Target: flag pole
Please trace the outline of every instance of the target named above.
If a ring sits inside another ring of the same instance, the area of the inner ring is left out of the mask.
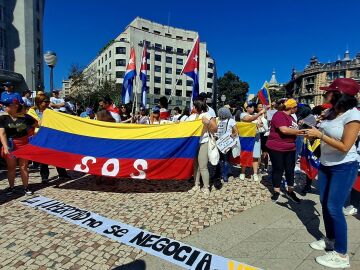
[[[173,90],[175,90],[178,83],[179,79],[183,74],[184,69],[186,64],[187,63],[192,52],[195,49],[195,45],[197,41],[199,38],[199,37],[198,35],[194,42],[193,46],[184,64],[183,65],[182,69],[179,75],[177,75],[177,76],[174,87],[173,86]],[[171,97],[174,95],[171,95],[168,101],[169,101],[170,104]],[[174,94],[175,96],[175,93]]]

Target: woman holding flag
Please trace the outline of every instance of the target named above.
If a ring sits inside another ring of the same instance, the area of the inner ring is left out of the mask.
[[[351,189],[356,179],[358,170],[357,153],[355,143],[360,130],[360,113],[356,108],[358,101],[355,96],[360,92],[360,85],[355,81],[349,78],[339,78],[327,87],[320,87],[320,89],[326,91],[326,97],[331,100],[333,107],[324,116],[323,121],[319,124],[320,129],[313,128],[305,130],[307,136],[313,138],[319,138],[321,141],[321,149],[320,166],[318,175],[320,198],[322,206],[326,237],[309,245],[314,249],[319,250],[334,250],[325,255],[317,257],[316,260],[321,265],[333,268],[346,268],[350,267],[349,258],[347,251],[347,227],[346,220],[343,213],[343,207],[349,195]]]

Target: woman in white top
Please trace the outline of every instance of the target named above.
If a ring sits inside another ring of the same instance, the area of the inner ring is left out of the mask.
[[[195,185],[188,193],[193,194],[200,191],[200,176],[203,182],[203,187],[202,191],[204,195],[208,196],[210,193],[210,179],[208,168],[209,157],[208,156],[208,150],[209,132],[214,133],[217,131],[217,127],[215,118],[211,117],[207,112],[207,107],[205,102],[200,100],[195,100],[193,104],[193,110],[200,116],[197,118],[202,120],[203,126],[202,134],[200,138],[200,144],[197,158],[195,159],[194,170]]]
[[[257,130],[260,136],[261,156],[264,167],[263,166],[264,171],[262,172],[267,172],[268,166],[268,150],[266,146],[266,144],[270,131],[268,121],[266,117],[266,113],[262,114],[257,120]],[[258,112],[264,109],[264,108],[263,104],[259,103],[258,105],[257,103],[257,112]]]
[[[231,134],[231,137],[234,138],[238,137],[238,131],[235,120],[232,117],[231,111],[226,107],[224,107],[219,109],[218,113],[219,117],[218,118],[217,132],[218,138],[219,138],[225,134]],[[221,172],[224,183],[228,183],[228,172],[229,168],[228,157],[232,152],[230,148],[229,151],[225,154],[224,154],[220,152],[220,160]]]
[[[260,122],[258,122],[258,119],[267,111],[264,109],[260,110],[258,113],[254,114],[256,105],[255,103],[251,103],[249,102],[246,108],[246,112],[242,113],[240,116],[241,121],[246,122],[252,122],[257,124],[257,128],[261,127],[264,125]],[[253,151],[253,178],[254,182],[259,180],[258,172],[259,158],[261,157],[260,140],[260,135],[258,131],[255,138],[255,143]],[[244,180],[245,178],[245,173],[246,167],[242,167],[242,171],[240,175],[240,180]]]
[[[341,78],[336,80],[328,87],[320,87],[321,90],[325,90],[328,98],[330,94],[331,102],[333,106],[319,125],[320,129],[316,128],[305,130],[307,136],[321,139],[321,149],[320,166],[318,175],[320,199],[322,206],[326,237],[310,244],[311,248],[318,250],[332,249],[335,250],[326,254],[315,259],[319,264],[333,268],[346,268],[350,267],[349,258],[347,254],[347,226],[343,211],[343,207],[354,183],[356,178],[358,169],[357,154],[355,144],[360,128],[360,113],[356,107],[358,102],[356,96],[360,90],[360,85],[354,80],[347,78]]]

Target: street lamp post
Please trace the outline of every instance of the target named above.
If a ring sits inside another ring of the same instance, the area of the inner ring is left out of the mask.
[[[223,93],[223,95],[221,95],[221,98],[220,96],[222,103],[222,105],[223,107],[226,99],[226,97]]]
[[[57,57],[55,52],[51,51],[47,51],[44,55],[44,58],[45,62],[50,69],[50,91],[52,92],[54,88],[53,81],[53,70],[55,66],[57,61]]]

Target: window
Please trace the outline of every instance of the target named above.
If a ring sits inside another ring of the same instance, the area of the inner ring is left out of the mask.
[[[102,75],[104,72],[104,68],[102,66],[101,71]]]
[[[99,66],[101,63],[99,58],[98,63]]]
[[[148,64],[147,62],[147,67],[149,71],[151,66],[149,63]]]
[[[116,71],[116,78],[123,78],[125,74],[125,72],[123,71]]]
[[[108,52],[109,55],[109,59],[111,56],[111,51],[109,51],[109,54]]]
[[[159,95],[160,95],[160,91],[161,89],[157,87],[155,87],[154,90],[154,94]]]
[[[183,82],[182,80],[178,80],[177,85],[182,86]]]
[[[107,65],[105,65],[105,73],[107,70]]]
[[[209,83],[209,81],[207,84],[207,88],[212,88],[213,87],[213,83]]]
[[[105,62],[107,59],[107,54],[105,54]]]
[[[111,62],[109,62],[109,70],[111,70]]]
[[[150,47],[151,43],[150,41],[145,41],[147,47]]]
[[[167,37],[171,37],[170,38],[172,37],[171,34],[167,33],[165,33],[166,38]]]
[[[126,60],[124,59],[116,59],[116,66],[126,66]]]
[[[176,75],[180,75],[181,71],[181,69],[176,69]]]
[[[172,68],[168,67],[165,68],[165,73],[170,74],[172,74]]]
[[[126,47],[116,47],[116,54],[126,54]]]
[[[182,101],[180,100],[176,100],[176,104],[177,106],[181,106],[182,105]]]
[[[155,61],[161,61],[161,55],[155,54]]]
[[[147,52],[146,57],[148,59],[150,59],[150,52]]]
[[[40,0],[37,0],[36,3],[36,11],[39,12],[40,10]]]
[[[101,59],[101,63],[103,63],[103,56]]]
[[[211,68],[212,70],[213,66],[213,63],[209,62],[208,64],[208,68]]]
[[[162,49],[162,45],[157,43],[155,43],[155,50],[161,50]]]
[[[142,30],[145,31],[149,31],[149,28],[143,27],[142,26]]]
[[[161,66],[155,65],[154,67],[154,71],[157,72],[161,72]]]
[[[193,42],[195,40],[192,38],[187,38],[187,41],[189,41]]]
[[[213,73],[208,72],[207,74],[207,78],[213,78]]]
[[[172,91],[171,90],[171,89],[166,88],[165,91],[165,95],[166,95],[170,96]]]
[[[166,63],[172,63],[172,57],[168,57],[167,55],[166,59]]]
[[[98,71],[98,76],[100,76],[100,68]]]
[[[178,59],[177,57],[176,62],[178,65],[183,65],[183,59],[179,58]]]
[[[166,52],[171,53],[173,51],[173,47],[169,46],[166,46]]]
[[[160,35],[161,33],[158,31],[154,30],[154,34]]]
[[[159,99],[154,99],[154,104],[158,104],[159,103]]]
[[[156,77],[154,77],[154,82],[157,83],[161,83],[161,77],[154,76]]]
[[[150,75],[146,75],[146,80],[149,81],[150,81]]]
[[[41,20],[37,19],[37,31],[40,32],[40,21]],[[0,12],[1,14],[1,10]]]
[[[182,96],[182,90],[176,90],[176,91],[175,95],[178,96]]]
[[[192,91],[186,91],[186,97],[191,97],[192,95]]]
[[[185,51],[181,48],[177,48],[177,53],[179,54],[183,54],[184,52]]]
[[[165,78],[165,84],[172,84],[172,79],[170,78]]]
[[[191,80],[187,80],[186,82],[186,86],[192,86],[193,85],[193,81]]]
[[[181,36],[176,36],[176,39],[183,39],[183,37]]]

